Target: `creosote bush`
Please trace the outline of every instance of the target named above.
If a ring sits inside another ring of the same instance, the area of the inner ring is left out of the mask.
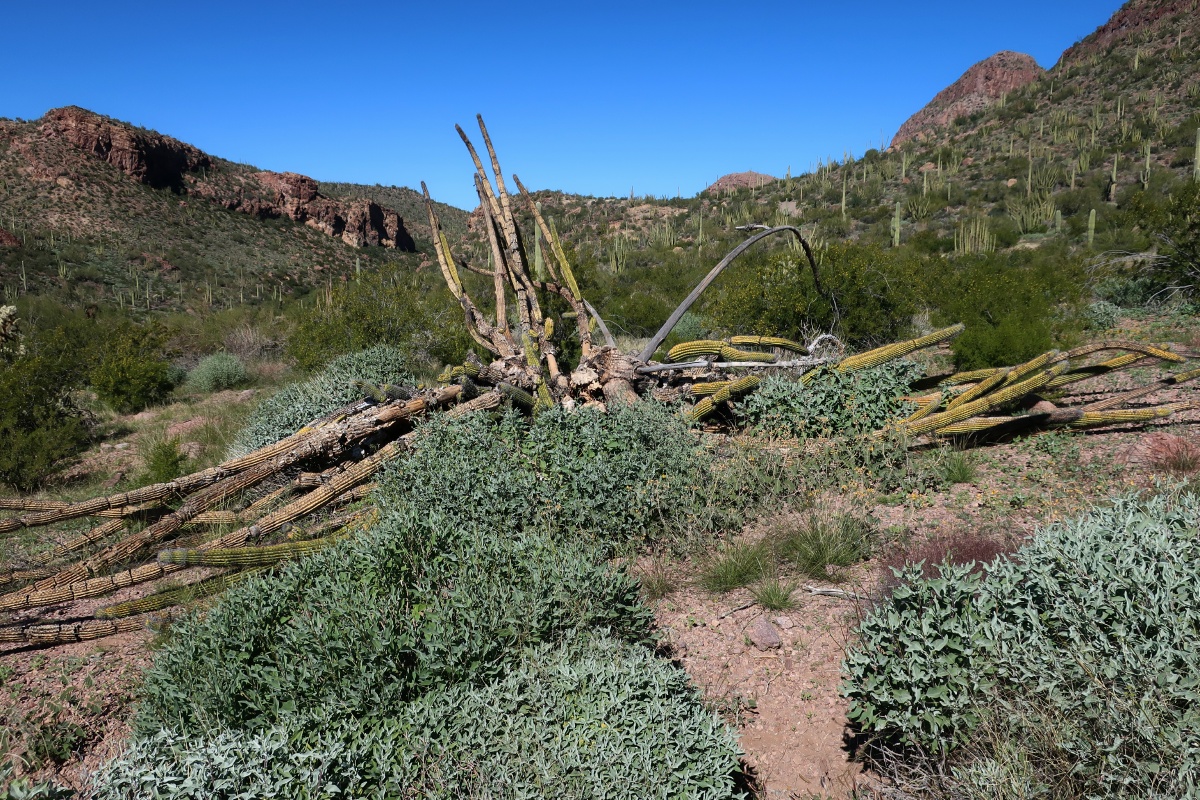
[[[1200,780],[1200,706],[1194,676],[1200,673],[1200,614],[1192,600],[1200,591],[1200,498],[1188,492],[1150,497],[1121,497],[1074,520],[1043,528],[1010,559],[1000,558],[980,574],[970,565],[942,567],[938,577],[921,578],[921,565],[905,567],[890,600],[867,615],[860,628],[860,644],[846,657],[844,693],[850,698],[850,718],[876,750],[913,749],[944,758],[963,795],[985,791],[988,785],[1027,785],[1065,797],[1179,797],[1189,795]]]
[[[101,399],[119,413],[134,413],[163,400],[173,387],[169,376],[169,364],[163,356],[163,349],[166,339],[166,332],[157,326],[140,326],[123,320],[109,331],[99,347],[98,359],[89,376],[89,383]]]

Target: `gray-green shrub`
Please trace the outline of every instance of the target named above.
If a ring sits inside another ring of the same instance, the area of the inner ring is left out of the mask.
[[[259,404],[230,448],[229,457],[240,456],[284,438],[315,419],[362,397],[362,391],[354,385],[356,380],[374,384],[391,383],[406,385],[416,382],[407,370],[404,354],[394,347],[381,345],[333,359],[319,373],[304,381],[288,385]]]
[[[204,615],[181,619],[145,679],[132,748],[99,782],[99,797],[254,795],[292,782],[298,795],[320,797],[333,786],[354,796],[543,796],[549,789],[563,796],[733,796],[738,754],[731,735],[699,701],[682,671],[652,656],[651,612],[639,601],[639,582],[608,560],[622,543],[677,531],[676,518],[709,521],[696,488],[711,481],[706,453],[670,411],[647,402],[605,414],[547,412],[531,422],[514,416],[435,417],[426,423],[411,452],[385,472],[375,497],[382,520],[373,530],[267,575],[242,581]]]
[[[244,365],[238,357],[229,353],[220,352],[207,355],[187,375],[185,387],[188,391],[206,393],[210,393],[238,387],[248,383],[248,376]]]
[[[1079,796],[1186,796],[1200,784],[1200,610],[1194,600],[1200,593],[1200,497],[1183,493],[1149,497],[1122,497],[1075,520],[1044,527],[1010,559],[998,559],[978,581],[960,568],[944,568],[941,577],[921,581],[912,567],[909,582],[863,621],[861,642],[845,662],[852,720],[881,744],[947,751],[969,739],[987,709],[990,741],[998,726],[1027,753],[1029,764],[1067,764],[1050,779],[1075,787]],[[996,752],[996,745],[972,741],[966,752]],[[1028,735],[1030,729],[1053,732],[1051,737]]]
[[[739,418],[755,430],[776,435],[804,437],[862,433],[876,430],[915,411],[915,405],[899,398],[908,393],[910,384],[922,376],[923,372],[919,365],[907,360],[897,360],[869,369],[856,372],[840,372],[828,367],[821,367],[810,381],[802,382],[774,375],[765,378],[758,390],[738,402],[736,412]]]

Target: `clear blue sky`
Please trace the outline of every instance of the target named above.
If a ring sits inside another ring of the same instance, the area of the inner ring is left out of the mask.
[[[35,118],[54,106],[74,104],[180,138],[216,155],[273,170],[301,172],[320,179],[417,186],[424,178],[436,198],[462,207],[475,206],[470,162],[452,127],[457,121],[470,131],[477,111],[484,115],[507,173],[517,172],[528,186],[597,195],[693,195],[724,173],[751,170],[782,176],[789,166],[797,174],[828,155],[859,154],[894,133],[903,121],[975,62],[1003,49],[1023,51],[1050,67],[1064,49],[1097,28],[1122,4],[1117,0],[1009,0],[1005,2],[722,2],[396,3],[354,4],[295,2],[26,2],[3,0],[4,42],[0,50],[0,116]]]

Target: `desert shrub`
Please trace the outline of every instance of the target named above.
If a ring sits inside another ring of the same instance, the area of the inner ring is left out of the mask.
[[[981,579],[966,566],[943,565],[937,578],[921,579],[921,565],[909,565],[896,574],[901,581],[886,604],[868,615],[859,626],[859,645],[849,652],[842,668],[848,679],[842,691],[850,700],[848,719],[877,746],[888,748],[918,747],[931,752],[947,751],[964,738],[980,718],[976,705],[980,693],[991,685],[981,650],[987,649],[974,608]]]
[[[315,369],[336,357],[382,344],[397,348],[408,355],[410,367],[423,372],[435,371],[444,363],[462,363],[472,344],[463,322],[463,311],[443,285],[438,271],[415,272],[399,267],[366,274],[333,290],[332,302],[301,317],[288,341],[287,352],[303,369]]]
[[[354,385],[357,380],[373,384],[394,383],[403,385],[416,383],[407,368],[407,359],[398,349],[384,344],[358,352],[335,358],[320,372],[307,380],[289,385],[259,403],[230,449],[230,456],[242,455],[286,437],[313,420],[363,397],[362,390]]]
[[[915,745],[932,752],[952,751],[966,742],[958,767],[960,776],[988,770],[988,759],[1012,761],[1015,750],[1040,783],[1070,790],[1062,796],[1184,796],[1200,779],[1197,757],[1200,723],[1194,677],[1200,670],[1200,615],[1191,600],[1200,590],[1199,498],[1187,492],[1178,496],[1124,497],[1069,522],[1044,527],[1012,558],[998,560],[979,577],[968,567],[944,566],[937,578],[922,579],[920,566],[906,567],[890,600],[863,619],[860,645],[847,656],[845,692],[851,699],[850,717],[860,729],[885,746]],[[985,732],[973,733],[985,716],[990,724]]]
[[[190,392],[211,393],[244,385],[249,380],[243,362],[236,356],[222,351],[206,356],[188,373],[185,386]]]
[[[222,798],[285,795],[318,798],[382,796],[435,798],[484,797],[543,798],[551,786],[554,796],[603,798],[636,796],[651,798],[725,798],[733,796],[738,753],[734,735],[700,704],[685,673],[641,648],[601,635],[574,638],[560,646],[540,645],[526,649],[504,674],[478,685],[462,684],[435,690],[387,714],[378,711],[360,716],[318,712],[280,722],[260,731],[226,731],[197,738],[165,730],[137,742],[98,779],[97,798]]]
[[[890,249],[848,243],[832,245],[823,251],[818,273],[825,295],[817,292],[810,268],[802,254],[789,253],[735,262],[720,279],[706,308],[719,327],[737,333],[748,333],[801,338],[812,330],[833,330],[853,345],[873,345],[903,337],[917,308],[913,276],[915,262],[907,261]]]
[[[29,777],[13,778],[14,769],[10,762],[6,761],[0,764],[0,800],[64,800],[77,796],[75,791],[48,781],[35,782]]]
[[[169,362],[162,356],[167,334],[160,328],[152,325],[140,326],[128,321],[121,321],[113,326],[99,346],[98,359],[89,376],[89,383],[101,399],[119,413],[133,413],[164,399],[172,387],[169,375]]]
[[[1087,327],[1092,330],[1103,331],[1115,327],[1120,318],[1121,312],[1120,307],[1106,300],[1099,300],[1089,304],[1084,313],[1084,320]]]
[[[951,342],[956,364],[961,370],[1013,364],[1028,360],[1060,344],[1067,343],[1076,330],[1076,312],[1085,283],[1079,261],[1064,254],[1058,257],[1052,253],[1029,255],[989,253],[958,257],[929,278],[929,299],[939,323],[965,323],[966,330]]]
[[[139,480],[144,484],[167,482],[179,477],[185,473],[185,465],[188,459],[187,455],[180,450],[180,440],[176,437],[155,436],[146,438],[143,442],[144,452],[143,472]]]
[[[40,487],[60,462],[84,450],[90,438],[85,416],[72,399],[72,393],[82,382],[73,366],[52,354],[31,351],[20,357],[9,360],[0,359],[0,453],[0,481],[24,493]]]
[[[842,372],[826,367],[819,368],[809,381],[801,382],[773,375],[765,377],[759,389],[738,402],[736,410],[738,417],[753,429],[777,435],[803,437],[863,433],[879,429],[910,414],[916,406],[900,398],[908,392],[911,383],[923,375],[920,366],[908,360],[897,360],[869,369],[856,372]]]
[[[662,481],[663,475],[684,474],[702,486],[709,475],[699,445],[665,409],[641,403],[610,414],[541,415],[531,422],[514,416],[435,417],[424,424],[411,452],[382,475],[376,497],[382,519],[372,530],[279,570],[238,583],[208,612],[179,620],[144,681],[133,748],[101,778],[97,796],[220,796],[219,791],[256,793],[287,782],[355,796],[406,795],[437,797],[495,793],[542,797],[548,784],[585,796],[624,793],[634,780],[649,793],[730,796],[737,765],[732,736],[700,702],[681,671],[653,657],[652,613],[639,602],[640,582],[608,561],[622,542],[674,530],[660,521],[670,509],[686,515],[695,503],[683,481]],[[613,514],[614,503],[629,506],[627,515]]]

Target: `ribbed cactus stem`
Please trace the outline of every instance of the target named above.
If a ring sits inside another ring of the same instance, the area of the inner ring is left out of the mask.
[[[1096,209],[1092,208],[1089,212],[1087,234],[1087,243],[1089,247],[1093,246],[1095,237],[1096,221]]]
[[[1193,169],[1192,174],[1193,180],[1200,182],[1200,127],[1197,127],[1196,138],[1193,160]]]
[[[247,567],[270,566],[281,561],[314,553],[344,538],[346,534],[336,534],[325,538],[257,547],[213,548],[205,550],[195,549],[171,549],[160,552],[157,558],[160,563],[187,566],[226,567]]]
[[[772,336],[752,336],[745,335],[730,337],[729,342],[734,346],[755,346],[779,348],[806,355],[808,351],[804,345],[785,338]]]
[[[891,344],[847,358],[835,366],[837,370],[843,372],[856,371],[870,368],[930,346],[949,340],[963,331],[965,326],[959,323],[954,325],[914,339]]]
[[[222,592],[256,570],[223,574],[189,585],[154,593],[145,597],[111,605],[98,609],[93,616],[102,619],[117,619],[158,610],[209,597]]]

